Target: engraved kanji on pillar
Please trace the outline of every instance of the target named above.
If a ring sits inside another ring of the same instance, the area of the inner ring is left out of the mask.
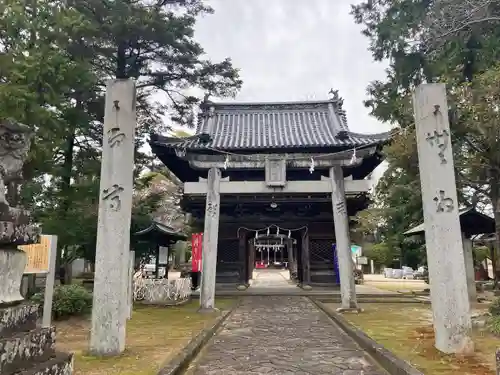
[[[435,146],[439,149],[438,154],[441,164],[447,164],[447,159],[445,156],[445,152],[449,145],[450,141],[450,136],[449,131],[445,129],[440,131],[435,130],[431,133],[427,133],[426,140],[432,145],[430,146]]]
[[[121,131],[119,127],[114,127],[107,131],[108,141],[108,145],[112,148],[116,146],[118,146],[124,141],[126,137],[124,133]]]
[[[124,188],[117,184],[113,184],[111,188],[105,189],[103,191],[103,200],[105,201],[109,201],[109,206],[112,210],[116,211],[120,211],[121,205],[120,195],[124,190]]]
[[[440,190],[437,196],[433,199],[436,204],[436,212],[452,212],[454,208],[454,200],[446,195],[445,191],[444,190]]]

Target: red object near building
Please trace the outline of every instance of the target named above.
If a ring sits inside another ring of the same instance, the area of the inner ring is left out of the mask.
[[[202,249],[203,237],[203,233],[195,233],[193,234],[192,235],[192,271],[195,272],[201,272],[202,264]]]

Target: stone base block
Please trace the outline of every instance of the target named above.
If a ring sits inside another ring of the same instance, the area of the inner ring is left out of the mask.
[[[28,363],[45,361],[52,357],[55,353],[55,342],[56,336],[55,331],[55,327],[49,327],[47,328],[38,328],[29,332],[15,334],[10,337],[0,339],[0,374],[4,374],[13,372]]]
[[[363,309],[358,307],[344,308],[341,307],[336,309],[337,312],[342,313],[346,312],[349,313],[359,313],[363,312]]]
[[[9,307],[0,307],[0,337],[5,337],[10,334],[16,332],[26,332],[35,329],[38,316],[38,310],[39,306],[37,304],[27,303],[23,303],[18,305]]]
[[[219,312],[220,311],[219,309],[214,307],[215,308],[201,308],[201,306],[198,310],[198,313],[205,314],[210,314],[215,312]]]
[[[53,357],[46,361],[34,364],[23,370],[19,370],[13,374],[17,375],[72,375],[73,371],[73,354],[61,353],[56,353]],[[11,375],[10,373],[5,375]]]

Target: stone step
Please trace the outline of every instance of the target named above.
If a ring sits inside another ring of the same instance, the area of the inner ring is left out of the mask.
[[[26,332],[36,328],[36,325],[39,314],[38,313],[38,305],[26,302],[14,306],[4,307],[0,307],[0,337],[5,337],[13,333],[22,331]]]
[[[55,342],[56,338],[55,327],[48,327],[46,328],[39,328],[26,332],[20,332],[9,337],[0,339],[0,374],[11,373],[28,363],[46,361],[55,354]]]
[[[43,362],[31,363],[26,363],[24,368],[16,370],[15,372],[7,373],[6,374],[2,373],[2,375],[72,375],[73,371],[73,354],[64,353],[56,352],[52,357],[47,360]]]

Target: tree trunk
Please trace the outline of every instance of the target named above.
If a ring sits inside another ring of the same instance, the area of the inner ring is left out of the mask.
[[[73,166],[74,157],[75,137],[75,131],[74,126],[68,135],[64,151],[64,157],[63,161],[61,179],[60,188],[62,197],[61,208],[61,217],[66,219],[71,202],[70,196],[71,186],[71,181]],[[63,246],[58,246],[57,250],[56,265],[57,270],[64,266],[62,262],[62,252]]]
[[[127,78],[127,66],[126,47],[126,43],[122,41],[121,40],[118,44],[117,51],[116,68],[116,72],[115,72],[117,80],[118,79],[123,78]]]
[[[72,279],[73,275],[72,270],[72,262],[68,263],[67,262],[64,264],[65,272],[65,283],[68,285],[72,283]]]

